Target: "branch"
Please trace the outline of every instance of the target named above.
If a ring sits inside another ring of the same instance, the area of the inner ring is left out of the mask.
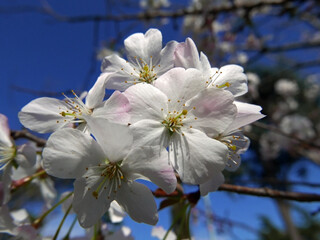
[[[235,193],[254,196],[273,198],[278,199],[291,200],[301,202],[320,202],[320,194],[305,193],[295,192],[281,191],[268,188],[257,188],[241,186],[229,184],[222,184],[218,190],[221,191],[233,192]],[[195,192],[187,194],[182,194],[176,191],[170,194],[165,193],[162,189],[157,189],[153,194],[154,196],[159,198],[170,197],[178,197],[182,198],[187,199],[193,204],[197,202],[197,195],[200,199],[200,191]]]
[[[36,143],[38,147],[44,147],[46,143],[46,140],[42,138],[36,136],[31,133],[26,129],[22,129],[24,130],[11,130],[11,135],[13,139],[16,139],[23,138],[27,139]]]
[[[255,196],[266,197],[278,199],[291,200],[302,202],[309,202],[320,201],[320,195],[318,194],[303,193],[297,192],[293,192],[281,191],[268,188],[256,188],[240,186],[228,184],[222,184],[219,188],[218,190],[221,191],[234,192],[240,194],[250,195]]]
[[[261,1],[257,3],[253,2],[240,3],[229,5],[219,6],[215,6],[209,9],[188,9],[190,8],[179,9],[175,11],[168,11],[144,12],[136,14],[131,14],[116,16],[118,15],[90,15],[76,16],[72,17],[61,15],[56,13],[49,7],[41,7],[43,8],[28,6],[24,6],[9,8],[0,8],[0,13],[10,13],[35,12],[43,13],[51,16],[57,20],[60,21],[72,23],[76,23],[94,21],[111,21],[120,22],[118,21],[146,20],[160,18],[174,18],[183,17],[189,15],[201,15],[208,14],[217,15],[223,13],[235,11],[242,9],[248,11],[253,9],[260,8],[266,6],[280,6],[291,1],[289,0],[271,0],[267,1]]]

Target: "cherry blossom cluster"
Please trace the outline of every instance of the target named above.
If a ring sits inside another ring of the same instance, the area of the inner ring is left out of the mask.
[[[134,34],[125,39],[126,59],[116,54],[105,57],[102,64],[102,72],[89,92],[78,96],[74,92],[74,97],[65,96],[63,100],[45,97],[36,99],[27,104],[19,113],[20,122],[27,128],[40,133],[52,133],[42,153],[42,168],[50,175],[64,179],[74,179],[74,192],[72,200],[72,209],[77,214],[81,227],[88,228],[92,226],[110,209],[110,205],[115,202],[135,221],[154,225],[158,222],[157,206],[152,193],[148,187],[135,180],[142,179],[152,182],[169,194],[176,190],[178,176],[183,183],[198,185],[202,196],[214,191],[224,182],[223,169],[235,171],[240,165],[240,155],[249,147],[249,139],[242,134],[241,128],[263,117],[260,106],[237,101],[237,98],[247,92],[247,78],[241,66],[229,64],[218,69],[212,66],[204,53],[199,53],[193,40],[189,38],[180,43],[172,40],[163,47],[161,31],[151,28],[145,34],[139,33]],[[2,168],[7,169],[11,160],[18,164],[18,153],[7,137],[2,139],[0,151]],[[115,90],[109,98],[105,100],[105,89]]]

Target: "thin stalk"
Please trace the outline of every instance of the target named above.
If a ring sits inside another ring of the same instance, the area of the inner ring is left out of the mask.
[[[183,229],[185,224],[186,218],[189,219],[186,217],[190,216],[189,212],[191,212],[189,211],[188,212],[186,215],[185,213],[187,210],[189,206],[189,210],[190,210],[191,209],[190,204],[186,204],[186,205],[183,209],[183,211],[184,215],[183,213],[181,224],[180,222],[179,234],[177,238],[177,239],[181,239],[181,236],[184,229]],[[189,239],[190,239],[189,234],[189,220],[187,223],[187,230]]]
[[[188,210],[186,219],[187,221],[187,234],[189,239],[191,239],[190,230],[190,218],[192,207],[191,205],[190,205]]]
[[[49,209],[40,217],[34,221],[32,225],[36,228],[38,228],[41,223],[45,218],[48,214],[49,214],[57,207],[66,200],[74,193],[72,192],[71,192],[63,198],[57,203]]]
[[[163,239],[164,240],[166,240],[167,236],[168,236],[170,231],[172,230],[174,226],[181,217],[183,213],[184,214],[189,204],[186,204],[182,210],[179,215],[178,215],[174,218],[173,222],[167,231]]]
[[[75,217],[66,235],[63,239],[64,240],[68,240],[72,230],[75,225],[75,224],[77,221],[77,217]]]
[[[71,204],[64,215],[59,225],[53,238],[53,240],[56,240],[58,236],[62,226],[65,220],[69,213],[72,208],[72,204]]]

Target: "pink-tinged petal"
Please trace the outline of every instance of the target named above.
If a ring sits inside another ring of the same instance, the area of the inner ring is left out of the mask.
[[[170,159],[175,169],[183,182],[191,184],[201,184],[207,181],[211,178],[211,174],[216,171],[222,171],[225,167],[227,160],[228,148],[222,143],[216,140],[210,138],[201,131],[195,129],[191,129],[188,131],[183,131],[184,135],[178,134],[174,134],[172,137],[172,143],[169,148],[170,154]]]
[[[134,146],[156,146],[160,145],[166,147],[168,146],[170,137],[167,129],[162,125],[160,121],[151,120],[145,119],[147,120],[142,120],[130,126],[133,135],[134,141]]]
[[[38,232],[33,226],[29,225],[20,225],[22,226],[18,226],[15,230],[17,239],[37,239],[39,235],[38,236]]]
[[[94,85],[89,91],[86,97],[86,101],[85,104],[89,109],[93,109],[102,105],[105,95],[105,83],[109,77],[110,77],[111,73],[104,73],[100,75]]]
[[[108,89],[114,89],[118,90],[123,91],[132,85],[133,84],[128,82],[133,81],[136,77],[136,73],[134,69],[133,65],[117,55],[112,55],[105,58],[104,59],[102,65],[102,69],[103,73],[101,73],[100,77],[106,79],[105,86]]]
[[[81,226],[85,228],[88,228],[96,224],[109,208],[110,204],[113,199],[108,199],[107,194],[107,190],[102,189],[100,194],[97,198],[93,195],[93,191],[94,191],[98,188],[100,181],[97,182],[88,189],[88,186],[85,178],[78,178],[74,183],[74,188],[73,209],[77,214],[78,220]]]
[[[176,48],[176,50],[174,54],[175,58],[175,67],[182,67],[186,69],[189,68],[194,68],[201,69],[201,64],[199,60],[199,54],[197,48],[195,44],[191,38],[187,38],[184,42],[178,44]]]
[[[131,113],[131,124],[143,119],[150,119],[158,121],[161,121],[161,119],[164,119],[164,113],[167,113],[168,109],[167,102],[168,104],[168,99],[165,94],[155,87],[149,84],[142,83],[133,86],[127,89],[124,93],[130,102],[131,108],[130,115]]]
[[[126,96],[122,93],[118,91],[116,91],[105,101],[104,106],[99,108],[95,109],[92,115],[94,117],[99,117],[107,119],[113,122],[120,123],[128,124],[130,119],[130,117],[129,112],[131,108],[129,102],[129,101]]]
[[[10,130],[8,122],[8,118],[5,115],[1,114],[0,115],[0,145],[2,142],[5,146],[10,147],[13,145],[11,140],[10,137]]]
[[[208,194],[209,192],[213,192],[217,190],[224,182],[224,177],[220,170],[219,172],[217,169],[217,171],[213,171],[211,176],[212,178],[208,181],[202,184],[200,184],[200,192],[202,196],[204,196]]]
[[[18,114],[19,119],[23,126],[37,132],[41,133],[45,133],[52,132],[60,128],[64,127],[67,123],[63,121],[61,114],[60,116],[61,109],[65,109],[69,107],[64,101],[57,99],[44,97],[42,98],[38,98],[32,101],[22,108],[22,109]]]
[[[35,146],[34,146],[31,144],[23,144],[17,148],[17,155],[15,158],[15,159],[20,166],[24,168],[30,168],[34,166],[36,162],[36,151]]]
[[[174,52],[178,43],[175,41],[171,41],[166,44],[166,46],[161,50],[160,54],[161,58],[158,71],[157,70],[157,75],[158,77],[174,67]]]
[[[134,34],[125,39],[124,43],[129,60],[135,57],[139,59],[141,58],[142,60],[148,64],[149,64],[150,58],[151,56],[152,58],[153,64],[158,64],[160,59],[159,60],[159,55],[162,48],[162,35],[160,31],[156,29],[149,29],[145,34],[139,33]]]
[[[240,96],[244,94],[248,91],[247,81],[247,77],[245,73],[244,74],[243,69],[242,67],[237,65],[231,64],[232,65],[227,65],[220,68],[217,73],[213,76],[212,80],[213,80],[211,84],[209,85],[212,87],[223,87],[227,82],[228,86],[225,89],[231,92],[235,97]]]
[[[219,134],[223,132],[233,121],[237,113],[237,108],[233,103],[234,97],[230,92],[219,89],[209,88],[211,89],[206,89],[193,98],[188,104],[190,110],[188,113],[187,118],[184,122],[188,123],[190,125],[194,128],[200,129],[208,134]]]
[[[186,101],[190,99],[206,88],[206,84],[204,79],[200,71],[196,69],[193,69],[173,68],[157,79],[155,83],[155,87],[159,89],[164,93],[165,93],[168,99],[170,108],[169,110],[176,110],[181,109],[183,105]]]
[[[128,153],[130,151],[133,139],[132,140],[132,135],[128,126],[119,124],[113,123],[105,119],[99,118],[88,118],[86,120],[90,131],[93,135],[97,141],[104,153],[110,162],[115,162],[123,160]]]
[[[157,223],[158,219],[157,206],[150,190],[145,185],[135,182],[127,182],[127,184],[122,184],[119,190],[116,195],[116,200],[124,209],[133,220],[140,223],[146,223],[151,225],[155,225]]]
[[[228,127],[225,131],[227,133],[235,130],[249,124],[262,118],[266,116],[260,112],[262,109],[260,106],[252,104],[235,101],[234,104],[236,105],[237,109],[237,115],[235,119]]]
[[[63,130],[59,130],[53,133],[48,140],[46,146],[43,151],[43,166],[47,173],[53,176],[61,178],[77,178],[82,176],[86,170],[87,166],[97,165],[103,161],[106,157],[98,143],[90,136],[81,132],[81,131],[74,129],[67,129]]]
[[[153,146],[151,147],[141,147],[133,149],[128,155],[123,164],[122,169],[127,177],[133,180],[140,178],[150,181],[157,185],[169,194],[173,192],[176,188],[177,180],[174,172],[172,167],[169,163],[168,158],[168,153],[163,146]]]

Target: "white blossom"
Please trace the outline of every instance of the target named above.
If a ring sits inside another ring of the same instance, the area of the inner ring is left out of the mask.
[[[102,71],[101,78],[111,75],[111,76],[106,82],[106,88],[119,90],[123,91],[132,85],[142,82],[152,84],[163,74],[174,67],[173,58],[173,53],[177,44],[174,40],[170,42],[162,49],[162,35],[160,31],[156,29],[149,29],[145,34],[139,33],[134,34],[125,39],[124,43],[128,60],[126,60],[116,55],[107,56],[104,60],[101,67]]]

